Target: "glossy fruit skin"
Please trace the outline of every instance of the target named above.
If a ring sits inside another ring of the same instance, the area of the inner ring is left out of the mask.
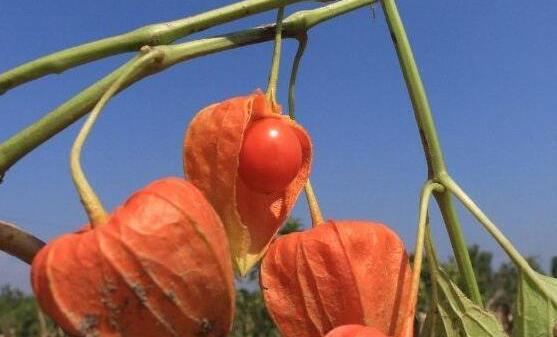
[[[181,178],[165,178],[154,182],[134,194],[112,214],[107,222],[92,229],[88,226],[76,233],[66,234],[48,243],[33,260],[31,277],[33,290],[42,309],[71,336],[150,337],[200,336],[223,337],[230,331],[234,310],[234,291],[232,267],[224,227],[214,210],[195,186]]]
[[[184,141],[184,171],[188,179],[199,188],[218,213],[226,229],[235,266],[240,275],[244,275],[258,262],[279,229],[291,212],[303,187],[307,183],[310,171],[312,158],[312,149],[311,140],[306,130],[296,122],[281,113],[280,107],[269,101],[264,93],[259,90],[249,95],[231,98],[211,105],[198,112],[188,126]],[[297,137],[302,149],[302,164],[295,177],[282,189],[269,193],[260,192],[248,185],[239,173],[240,155],[246,131],[256,121],[269,118],[276,119],[289,127]]]
[[[260,276],[260,283],[266,306],[271,317],[284,337],[322,337],[335,328],[343,325],[354,324],[374,327],[386,335],[397,336],[407,323],[405,312],[408,304],[411,282],[411,271],[408,258],[403,243],[393,230],[382,224],[363,221],[329,221],[308,230],[281,236],[272,243],[262,261]]]
[[[336,328],[329,332],[325,337],[389,337],[383,333],[375,328],[359,325],[345,325]]]
[[[282,190],[293,180],[300,170],[302,163],[302,150],[299,138],[287,123],[278,118],[264,118],[252,122],[245,132],[240,156],[239,173],[245,183],[252,188],[263,193],[270,193]]]

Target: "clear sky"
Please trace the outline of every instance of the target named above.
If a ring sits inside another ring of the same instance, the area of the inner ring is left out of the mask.
[[[557,253],[557,64],[554,59],[557,52],[556,0],[520,1],[398,1],[430,99],[449,169],[457,180],[502,229],[522,253],[539,257],[547,270],[549,258]],[[409,100],[380,6],[375,8],[376,20],[372,20],[369,9],[363,9],[315,27],[310,34],[310,42],[299,73],[297,91],[297,115],[312,137],[315,151],[312,179],[325,217],[339,219],[367,219],[381,221],[393,227],[413,250],[419,189],[426,178],[425,162]],[[84,148],[83,163],[86,172],[107,208],[112,209],[125,200],[129,194],[156,178],[182,174],[181,149],[184,131],[192,115],[205,105],[265,87],[273,44],[265,43],[190,61],[134,85],[109,103]],[[146,24],[180,18],[230,3],[232,1],[81,1],[59,0],[55,1],[3,1],[0,13],[1,71],[62,48],[138,28]],[[81,122],[58,135],[11,168],[0,188],[0,218],[16,222],[45,240],[80,227],[86,220],[69,176],[68,153]],[[1,142],[130,58],[128,54],[89,64],[57,76],[50,76],[18,88],[0,97],[0,138]],[[29,290],[28,266],[0,252],[0,284],[8,282]],[[497,264],[505,257],[481,226],[460,208],[466,239],[496,253]],[[189,39],[245,28],[272,21],[275,13],[266,13],[193,35]],[[279,95],[284,104],[290,65],[296,45],[290,40],[285,45]],[[435,206],[432,223],[440,252],[445,256],[452,254]],[[304,197],[300,199],[292,215],[309,224]],[[316,2],[289,7],[288,14],[296,9],[316,7]]]

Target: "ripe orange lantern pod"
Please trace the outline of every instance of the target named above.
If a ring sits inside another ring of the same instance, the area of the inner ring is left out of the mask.
[[[165,178],[157,181],[137,192],[108,218],[107,222],[94,228],[89,227],[77,233],[67,234],[52,241],[39,252],[32,263],[32,286],[41,307],[71,336],[97,336],[144,337],[161,336],[225,336],[230,330],[234,312],[234,292],[232,268],[224,227],[209,203],[195,186],[180,178]]]
[[[407,255],[401,240],[392,230],[382,224],[360,221],[330,221],[306,231],[289,234],[279,238],[271,245],[262,263],[260,281],[266,305],[270,315],[284,337],[319,337],[342,325],[357,324],[372,327],[389,336],[412,336],[408,326],[414,318],[405,314],[409,305],[411,286],[411,271]]]
[[[389,337],[383,333],[375,328],[359,325],[345,325],[334,329],[324,337]]]
[[[248,96],[232,98],[210,106],[198,112],[190,124],[186,133],[184,147],[184,167],[187,178],[202,191],[220,216],[226,228],[235,265],[240,274],[244,275],[260,258],[265,251],[269,243],[289,214],[302,188],[308,180],[312,155],[311,141],[306,131],[296,122],[281,114],[280,107],[272,102],[259,90]]]

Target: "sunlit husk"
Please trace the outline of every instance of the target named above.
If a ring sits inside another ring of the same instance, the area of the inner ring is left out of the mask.
[[[366,326],[358,325],[345,325],[336,328],[329,332],[325,337],[387,337],[385,334],[374,328]]]
[[[198,112],[190,124],[185,137],[184,154],[184,166],[186,175],[205,195],[222,219],[228,234],[233,257],[238,271],[243,275],[257,262],[265,251],[269,243],[289,214],[302,188],[308,179],[312,154],[311,143],[307,132],[295,122],[277,112],[280,108],[270,103],[262,92],[256,91],[253,95],[233,98],[210,106]],[[238,174],[239,156],[245,131],[252,122],[262,118],[274,118],[281,119],[292,127],[299,139],[302,146],[302,167],[291,183],[283,190],[268,194],[253,190],[244,183]]]
[[[32,285],[41,308],[72,336],[172,337],[179,336],[226,336],[230,329],[234,311],[234,291],[231,261],[224,228],[219,218],[202,194],[196,187],[182,179],[166,178],[155,182],[132,195],[128,201],[114,212],[105,224],[73,234],[66,234],[52,241],[39,252],[32,264]]]
[[[407,255],[402,242],[394,232],[382,224],[358,221],[330,221],[307,231],[289,234],[281,237],[272,243],[262,263],[260,278],[261,287],[268,311],[284,337],[322,337],[335,327],[350,324],[358,324],[373,327],[387,335],[395,335],[401,330],[404,318],[403,312],[409,298],[411,271]]]

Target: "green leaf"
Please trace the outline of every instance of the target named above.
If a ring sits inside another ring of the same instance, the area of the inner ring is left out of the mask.
[[[477,305],[467,298],[442,270],[439,269],[435,276],[437,287],[437,299],[432,302],[432,307],[428,313],[421,336],[422,337],[507,337],[506,333],[494,315]]]
[[[550,337],[554,336],[557,322],[557,291],[557,279],[549,277],[533,272],[532,276],[537,278],[534,280],[523,272],[519,273],[518,291],[514,314],[513,337]]]

